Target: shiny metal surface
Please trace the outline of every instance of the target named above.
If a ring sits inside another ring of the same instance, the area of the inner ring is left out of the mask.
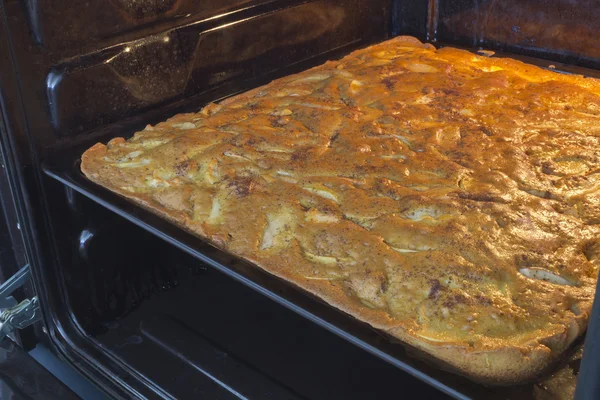
[[[486,47],[576,64],[582,66],[598,68],[600,64],[600,53],[599,40],[597,35],[600,12],[597,0],[524,0],[520,1],[504,0],[429,0],[429,9],[434,11],[436,17],[429,23],[430,40],[446,42],[461,43],[465,45]]]

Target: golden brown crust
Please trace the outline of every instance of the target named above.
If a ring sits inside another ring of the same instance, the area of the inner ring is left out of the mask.
[[[537,377],[585,330],[600,261],[598,196],[600,144],[600,82],[578,76],[563,76],[509,59],[489,59],[451,48],[437,50],[412,38],[401,37],[355,52],[344,58],[274,82],[190,114],[183,114],[134,135],[132,139],[115,138],[106,145],[96,144],[82,155],[82,171],[93,181],[135,201],[180,226],[310,292],[359,319],[443,361],[469,377],[489,384],[509,384]]]

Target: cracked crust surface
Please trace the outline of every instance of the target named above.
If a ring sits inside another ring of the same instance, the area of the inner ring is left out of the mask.
[[[445,362],[472,379],[489,384],[511,384],[535,378],[584,332],[593,298],[600,253],[598,237],[600,218],[600,81],[554,73],[510,59],[490,59],[452,48],[437,49],[409,37],[401,37],[354,52],[342,59],[276,81],[191,114],[181,114],[135,134],[130,140],[119,138],[92,147],[83,154],[81,169],[89,179],[142,205],[225,250],[303,288],[353,316]]]

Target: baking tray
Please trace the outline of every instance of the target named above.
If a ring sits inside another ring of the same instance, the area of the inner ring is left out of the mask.
[[[453,373],[451,367],[443,364],[417,349],[397,341],[364,323],[324,302],[290,283],[278,278],[239,258],[231,255],[215,247],[207,241],[192,234],[120,196],[88,180],[79,170],[80,160],[63,158],[70,162],[70,166],[48,165],[43,168],[47,175],[119,215],[195,258],[291,310],[342,338],[456,399],[529,399],[532,391],[531,383],[506,388],[498,387],[485,387]]]
[[[80,157],[91,143],[80,143],[53,155],[42,167],[46,175],[62,183],[70,190],[74,190],[199,260],[344,339],[456,399],[532,399],[532,382],[509,387],[486,387],[459,375],[451,367],[408,345],[392,338],[330,305],[292,284],[276,277],[259,268],[212,245],[206,240],[192,234],[128,200],[88,180],[80,171]],[[496,52],[493,56],[510,57],[562,73],[573,73],[600,78],[600,72],[541,59]],[[569,352],[546,371],[546,375],[554,371],[568,359],[573,352]],[[583,338],[573,348],[581,347]],[[445,45],[438,43],[438,48]]]

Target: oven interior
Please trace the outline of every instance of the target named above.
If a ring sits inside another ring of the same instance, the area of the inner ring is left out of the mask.
[[[194,239],[113,195],[85,183],[78,173],[77,157],[93,143],[127,135],[179,112],[196,110],[205,104],[347,53],[353,49],[406,33],[439,45],[462,46],[476,51],[483,48],[530,60],[546,68],[598,76],[600,54],[594,33],[600,10],[591,0],[529,0],[521,2],[498,0],[412,2],[403,0],[238,0],[197,2],[192,0],[80,0],[65,2],[58,0],[1,1],[4,58],[0,60],[2,91],[4,116],[9,133],[7,141],[25,201],[21,213],[27,223],[28,249],[48,327],[41,337],[106,391],[117,397],[318,399],[383,398],[400,392],[408,397],[509,398],[529,399],[545,390],[542,384],[530,383],[511,388],[486,388],[441,369],[367,327],[339,315],[321,303],[205,247],[199,250]],[[563,360],[575,372],[579,362]]]

